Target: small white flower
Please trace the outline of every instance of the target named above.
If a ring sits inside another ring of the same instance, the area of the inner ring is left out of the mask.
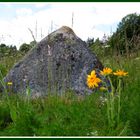
[[[87,136],[98,136],[98,131],[96,129],[95,131],[87,133]]]
[[[98,132],[96,131],[90,133],[92,134],[90,135],[94,136],[98,136]]]

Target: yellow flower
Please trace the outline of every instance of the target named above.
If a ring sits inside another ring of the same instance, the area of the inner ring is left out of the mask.
[[[107,91],[107,88],[105,87],[100,87],[100,90],[103,91]]]
[[[98,87],[98,85],[101,81],[101,79],[97,78],[96,73],[95,75],[95,70],[93,70],[90,75],[87,76],[87,84],[89,88],[93,88]]]
[[[14,84],[12,82],[8,82],[7,85],[10,86]]]
[[[100,74],[105,76],[111,74],[112,73],[112,69],[111,68],[107,68],[107,67],[103,69],[104,70],[100,72]]]
[[[119,70],[113,73],[113,74],[117,76],[121,76],[119,77],[123,76],[127,76],[128,74],[129,73],[122,70]]]

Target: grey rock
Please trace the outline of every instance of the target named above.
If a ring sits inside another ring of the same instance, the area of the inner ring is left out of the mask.
[[[99,73],[98,71],[102,69],[103,67],[101,63],[98,59],[95,54],[90,51],[86,45],[86,43],[79,38],[69,27],[64,26],[59,29],[53,32],[46,37],[42,40],[33,48],[28,52],[24,58],[13,67],[4,79],[5,82],[12,81],[13,83],[12,88],[13,92],[18,93],[25,93],[27,87],[31,88],[31,93],[32,97],[38,97],[43,95],[47,95],[49,93],[53,94],[54,93],[62,94],[64,92],[69,89],[76,91],[76,93],[80,94],[84,94],[86,93],[90,94],[92,91],[87,87],[86,82],[86,78],[89,73],[94,69]]]

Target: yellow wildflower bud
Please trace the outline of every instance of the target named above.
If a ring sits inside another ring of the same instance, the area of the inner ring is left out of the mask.
[[[107,88],[105,87],[100,87],[99,89],[102,91],[107,91]]]
[[[8,82],[7,84],[8,86],[12,86],[14,84],[12,82]]]

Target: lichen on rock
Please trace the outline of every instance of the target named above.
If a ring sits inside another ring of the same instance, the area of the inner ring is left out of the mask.
[[[30,87],[32,96],[35,97],[46,95],[49,93],[56,93],[60,94],[64,92],[69,89],[73,90],[79,94],[91,93],[92,91],[87,87],[86,82],[86,77],[89,72],[94,69],[98,71],[102,69],[103,67],[101,63],[98,59],[95,54],[90,51],[86,45],[87,44],[77,36],[72,29],[66,26],[64,26],[59,29],[53,32],[46,37],[38,43],[36,47],[35,47],[18,63],[13,67],[4,79],[5,82],[12,81],[13,85],[12,90],[16,93],[24,93],[28,85]]]

